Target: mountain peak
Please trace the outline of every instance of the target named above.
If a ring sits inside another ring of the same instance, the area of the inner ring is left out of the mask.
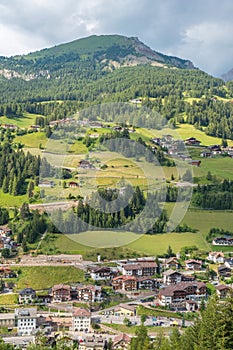
[[[230,81],[232,81],[233,79],[233,68],[231,69],[226,73],[222,74],[221,78],[222,76],[222,78],[225,82]]]
[[[70,53],[77,54],[82,58],[87,58],[99,61],[108,60],[119,63],[119,65],[126,65],[149,64],[161,66],[173,66],[179,68],[186,68],[193,69],[194,67],[191,61],[165,55],[159,52],[153,50],[142,42],[138,37],[128,37],[115,34],[117,35],[92,35],[88,37],[75,40],[71,42],[54,46],[54,47],[46,49],[24,56],[25,58],[30,59],[35,58],[37,59],[44,56],[64,55]]]
[[[153,50],[142,42],[136,37],[127,37],[120,35],[93,35],[88,37],[75,40],[71,42],[57,45],[53,47],[40,50],[26,55],[9,57],[11,58],[0,57],[0,74],[7,79],[18,78],[29,81],[39,78],[45,78],[49,79],[53,77],[59,78],[61,69],[67,69],[74,72],[78,70],[80,65],[94,66],[98,65],[99,69],[103,71],[111,71],[121,67],[125,67],[141,65],[151,65],[166,68],[170,67],[175,68],[184,68],[193,69],[194,67],[191,61],[165,55],[159,52]]]

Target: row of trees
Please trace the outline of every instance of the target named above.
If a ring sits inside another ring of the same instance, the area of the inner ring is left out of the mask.
[[[25,154],[24,150],[15,149],[13,143],[6,141],[0,145],[0,187],[4,193],[9,193],[13,195],[23,194],[26,193],[27,187],[26,180],[30,178],[34,178],[39,175],[40,161],[40,157],[33,156],[29,153]]]
[[[219,183],[204,185],[199,185],[194,189],[194,193],[192,201],[194,205],[204,209],[227,210],[233,209],[233,181],[227,180],[225,179],[223,182]]]

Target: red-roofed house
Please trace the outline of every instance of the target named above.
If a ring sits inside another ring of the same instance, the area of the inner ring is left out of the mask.
[[[202,261],[191,259],[185,261],[185,266],[186,270],[192,270],[197,271],[202,269]]]
[[[129,344],[130,344],[131,339],[127,334],[121,333],[123,334],[120,334],[116,336],[115,337],[113,341],[113,349],[116,350],[124,350],[128,349]]]

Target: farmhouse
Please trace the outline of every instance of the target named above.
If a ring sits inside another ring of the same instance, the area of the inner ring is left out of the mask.
[[[17,276],[17,275],[16,271],[13,271],[8,267],[1,266],[0,269],[0,278],[16,278]]]
[[[218,273],[219,277],[221,277],[226,278],[231,277],[231,269],[228,267],[224,266],[220,266],[219,268],[218,266]]]
[[[131,337],[126,334],[122,333],[116,336],[115,337],[113,341],[113,349],[120,350],[124,350],[128,349],[129,343],[130,345]]]
[[[94,165],[87,160],[81,160],[78,165],[79,168],[86,169],[95,169]]]
[[[50,188],[54,187],[55,183],[54,185],[54,181],[46,180],[41,180],[38,186],[41,187],[45,187]]]
[[[185,263],[185,269],[188,270],[193,270],[197,271],[202,269],[202,261],[195,260],[193,259],[188,259],[190,260],[186,260]]]
[[[198,301],[206,297],[207,290],[206,287],[205,283],[201,282],[197,282],[195,281],[193,282],[181,282],[175,285],[171,285],[159,291],[159,298],[161,305],[165,306],[173,303],[180,302],[187,300],[194,300]]]
[[[233,288],[231,288],[228,286],[223,284],[221,285],[216,286],[217,295],[218,295],[220,299],[226,298],[229,294],[232,289]]]
[[[197,140],[195,137],[191,137],[185,140],[185,144],[191,146],[199,146],[201,142],[202,141]]]
[[[122,269],[122,271],[123,275],[128,276],[152,276],[156,274],[157,272],[157,267],[158,267],[156,262],[141,262],[139,263],[133,263],[125,264]]]
[[[85,285],[79,285],[76,289],[77,295],[77,299],[78,301],[87,302],[101,302],[103,299],[102,289],[101,286]]]
[[[8,129],[14,131],[17,129],[17,126],[12,124],[1,124],[1,127],[5,129]]]
[[[198,166],[198,168],[201,164],[201,161],[199,160],[193,160],[189,161],[189,165],[190,164],[193,166]]]
[[[90,273],[92,279],[96,281],[101,280],[108,280],[112,278],[113,277],[113,273],[111,269],[112,268],[110,268],[106,266],[96,266],[89,269]]]
[[[231,269],[233,269],[233,258],[229,258],[225,260],[225,266]]]
[[[212,157],[212,152],[209,152],[205,151],[207,152],[203,152],[199,155],[203,158],[208,158]]]
[[[165,259],[164,264],[163,264],[165,269],[178,269],[179,267],[179,262],[177,258],[175,257],[170,257],[172,258]]]
[[[218,263],[224,263],[225,259],[224,254],[223,252],[210,252],[207,258],[210,261],[214,262],[215,264]]]
[[[36,297],[36,293],[34,289],[30,288],[26,288],[20,291],[19,292],[19,302],[20,304],[22,303],[26,303],[24,304],[30,303],[34,301],[35,301]]]
[[[114,290],[135,291],[137,290],[137,278],[134,276],[118,276],[114,278],[113,277],[112,285]]]
[[[52,287],[51,296],[52,294],[52,301],[55,302],[60,302],[67,301],[71,300],[71,287],[68,285],[63,284],[59,284]]]
[[[233,245],[233,238],[223,237],[217,237],[219,238],[215,238],[212,242],[213,245],[231,246]]]
[[[0,235],[3,236],[7,237],[8,236],[12,235],[12,230],[6,225],[2,226],[0,226]]]
[[[76,182],[73,181],[69,182],[69,187],[71,188],[75,188],[79,187],[79,184]]]
[[[95,121],[91,122],[90,123],[90,127],[93,128],[103,128],[103,124],[99,122]]]
[[[34,131],[39,131],[40,129],[40,125],[32,125],[31,124],[30,129]]]
[[[179,272],[172,270],[168,270],[163,273],[163,280],[164,284],[170,285],[172,284],[176,284],[182,281],[182,274]]]

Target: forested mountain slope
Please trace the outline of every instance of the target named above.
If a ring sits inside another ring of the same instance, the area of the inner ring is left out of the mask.
[[[8,58],[0,57],[0,115],[12,118],[21,116],[23,112],[43,114],[48,121],[69,116],[81,109],[93,104],[109,102],[127,102],[136,98],[141,100],[141,104],[160,113],[166,118],[175,122],[186,122],[194,125],[210,135],[226,138],[233,139],[233,106],[231,102],[233,94],[233,87],[232,83],[225,84],[223,80],[215,78],[193,67],[190,61],[164,55],[151,49],[136,38],[128,38],[117,35],[108,36],[93,36],[26,55]]]

